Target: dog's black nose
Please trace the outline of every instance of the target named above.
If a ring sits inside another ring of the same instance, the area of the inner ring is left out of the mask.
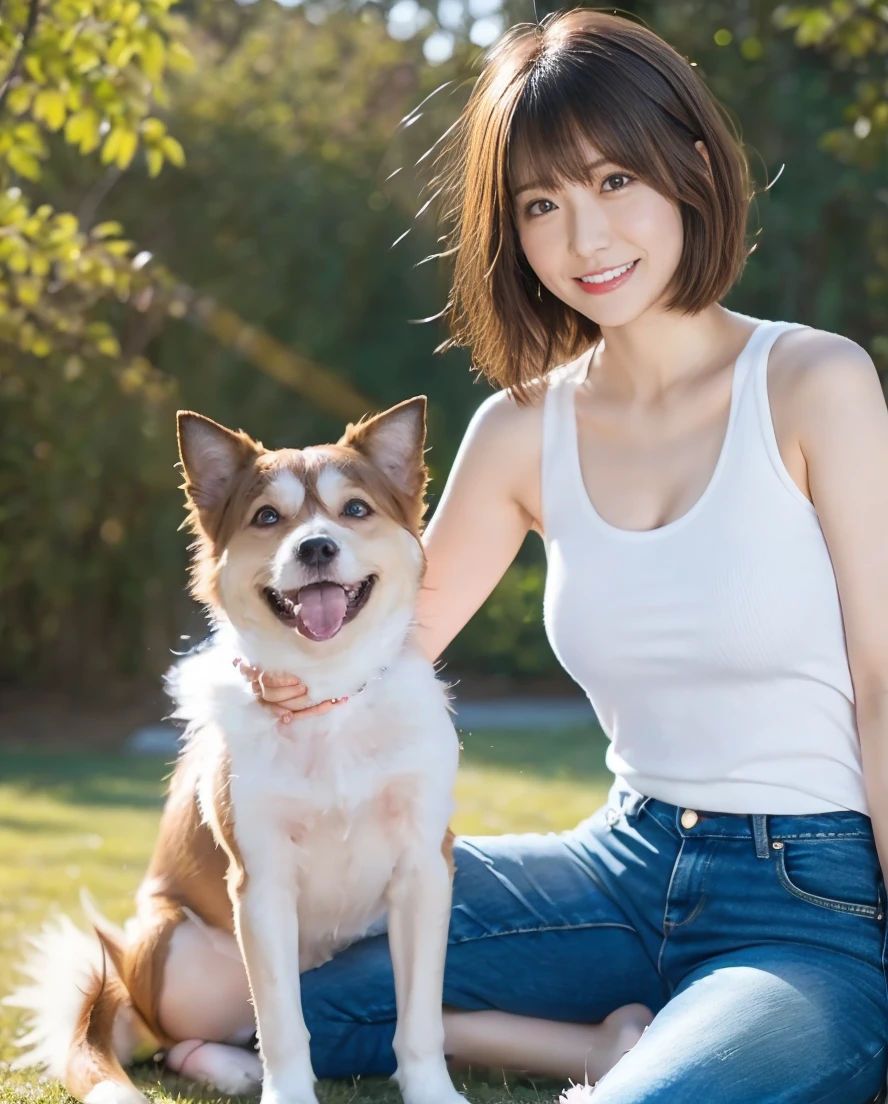
[[[304,564],[308,566],[322,566],[329,563],[338,553],[338,546],[332,539],[326,536],[319,536],[302,540],[297,549],[297,558]]]

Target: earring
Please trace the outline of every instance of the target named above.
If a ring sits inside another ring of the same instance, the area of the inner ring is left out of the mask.
[[[542,298],[541,293],[541,284],[542,283],[538,282],[538,300],[540,300],[540,302]]]

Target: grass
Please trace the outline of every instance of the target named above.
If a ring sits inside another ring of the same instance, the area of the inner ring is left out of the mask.
[[[161,759],[60,750],[0,749],[0,854],[6,858],[0,869],[0,996],[13,988],[15,963],[24,937],[57,910],[68,913],[80,923],[79,890],[85,885],[109,918],[122,922],[131,912],[131,902],[152,847],[163,798],[163,780],[170,767]],[[456,831],[466,834],[496,834],[507,831],[558,830],[574,824],[603,803],[608,783],[603,764],[603,739],[596,731],[560,730],[549,732],[462,733],[464,752],[457,792]],[[42,1080],[35,1071],[12,1072],[7,1063],[15,1056],[16,1012],[0,1007],[0,1104],[63,1104],[70,1099],[58,1085]],[[501,1076],[461,1078],[472,1104],[549,1101],[557,1092],[555,1084]],[[154,1066],[140,1066],[133,1078],[155,1104],[218,1101],[218,1095],[201,1091]],[[397,1104],[400,1094],[384,1079],[360,1079],[355,1082],[323,1082],[318,1089],[322,1104]]]

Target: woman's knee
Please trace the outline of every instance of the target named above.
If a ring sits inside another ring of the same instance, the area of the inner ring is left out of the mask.
[[[657,1017],[640,1042],[602,1080],[593,1097],[596,1104],[696,1104],[702,1099],[718,1100],[722,1104],[843,1104],[868,1104],[884,1081],[886,1069],[885,1030],[863,986],[806,956],[775,955],[770,958],[759,949],[756,955],[741,954],[690,977]]]

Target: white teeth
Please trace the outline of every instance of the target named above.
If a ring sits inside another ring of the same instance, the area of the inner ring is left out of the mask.
[[[581,281],[585,283],[593,283],[598,284],[611,281],[631,269],[636,262],[631,262],[621,267],[613,269],[597,275],[580,277]]]

